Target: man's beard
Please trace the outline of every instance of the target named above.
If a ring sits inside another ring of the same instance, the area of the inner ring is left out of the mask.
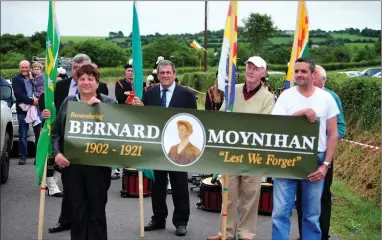
[[[308,84],[308,80],[304,79],[305,80],[299,80],[301,81],[296,80],[296,81],[299,87],[300,86],[306,86]]]

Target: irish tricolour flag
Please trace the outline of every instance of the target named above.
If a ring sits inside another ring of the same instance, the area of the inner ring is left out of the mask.
[[[204,49],[198,42],[194,40],[190,45],[191,47],[197,50]]]

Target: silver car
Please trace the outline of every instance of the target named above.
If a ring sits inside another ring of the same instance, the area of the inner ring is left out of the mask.
[[[0,98],[1,116],[0,114],[1,119],[0,128],[0,183],[5,184],[8,180],[9,172],[10,158],[10,154],[12,149],[13,141],[12,113],[6,101],[12,98],[12,90],[10,86],[6,86],[2,85],[0,88]]]

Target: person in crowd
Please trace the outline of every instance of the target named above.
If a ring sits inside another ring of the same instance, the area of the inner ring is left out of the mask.
[[[261,190],[261,176],[247,176],[229,175],[227,216],[226,239],[234,239],[237,233],[239,240],[251,240],[256,234],[257,227],[258,207]],[[273,95],[263,86],[261,79],[265,76],[267,66],[265,61],[259,56],[252,56],[245,62],[246,66],[245,75],[245,83],[235,85],[235,89],[234,112],[258,114],[271,114],[274,103]],[[217,236],[209,237],[208,240],[218,240],[222,239],[222,234],[220,231]],[[226,111],[226,104],[224,101],[219,111]],[[238,210],[242,213],[238,220]]]
[[[41,63],[37,62],[35,62],[32,64],[32,68],[33,86],[33,93],[36,98],[39,98],[42,93],[44,90],[44,76],[42,72],[43,68]]]
[[[66,168],[69,173],[69,183],[70,199],[72,203],[72,210],[75,215],[72,219],[71,232],[71,239],[76,240],[107,240],[106,206],[108,197],[107,196],[111,181],[110,176],[112,168],[100,166],[90,166],[75,164],[71,164],[69,159],[65,157],[64,141],[66,114],[69,101],[77,101],[91,105],[95,105],[100,103],[113,104],[118,103],[113,99],[96,91],[99,86],[100,76],[99,72],[95,66],[87,64],[80,67],[75,73],[77,81],[78,92],[73,96],[68,96],[63,102],[58,113],[52,132],[53,150],[56,164],[62,168]]]
[[[321,240],[321,231],[319,222],[319,218],[321,214],[321,198],[324,184],[324,180],[332,161],[336,148],[338,139],[337,126],[337,116],[340,112],[334,99],[331,94],[324,90],[314,86],[314,78],[316,67],[314,61],[309,58],[301,57],[295,61],[294,71],[295,79],[297,86],[287,89],[281,94],[274,107],[272,114],[276,115],[299,116],[305,116],[309,122],[313,123],[320,117],[319,130],[317,164],[317,170],[307,176],[307,180],[276,178],[274,180],[273,202],[272,223],[272,239],[277,240],[285,240],[289,239],[290,229],[290,217],[295,204],[295,200],[298,184],[301,184],[302,239],[317,240]]]
[[[185,236],[187,233],[187,225],[190,213],[190,204],[188,188],[188,177],[187,172],[166,171],[154,170],[154,178],[151,195],[153,212],[154,214],[150,223],[145,227],[145,231],[151,231],[166,228],[166,220],[168,213],[166,202],[167,181],[169,176],[171,184],[171,189],[174,205],[175,207],[172,220],[173,223],[176,228],[175,234],[178,236]],[[175,84],[176,72],[175,66],[170,60],[163,60],[158,63],[157,71],[160,84],[155,86],[144,92],[143,101],[136,96],[133,101],[133,105],[140,106],[158,106],[168,108],[184,108],[197,109],[195,94],[186,88]]]
[[[57,70],[57,79],[55,80],[59,81],[64,80],[69,78],[69,77],[66,72],[66,71],[63,67],[59,67]]]
[[[78,80],[76,77],[76,72],[80,67],[84,65],[88,65],[92,63],[90,57],[82,53],[80,53],[73,57],[72,62],[72,77],[56,82],[56,89],[54,93],[55,105],[57,113],[66,97],[76,95],[79,91],[77,85]],[[55,233],[70,229],[72,225],[73,212],[70,197],[71,192],[69,187],[70,173],[64,168],[60,168],[56,166],[55,169],[61,172],[61,178],[63,187],[65,191],[62,199],[61,210],[58,222],[54,227],[48,229],[49,233]],[[51,114],[49,110],[45,108],[44,101],[44,93],[40,97],[40,109],[44,109],[42,114],[44,119],[50,118]],[[108,89],[106,83],[99,82],[97,92],[108,96]],[[47,172],[47,174],[53,174],[51,173]]]
[[[329,168],[325,177],[324,184],[323,192],[321,198],[321,214],[319,219],[322,235],[321,240],[328,240],[330,237],[329,232],[330,226],[331,210],[332,200],[330,188],[332,183],[333,178],[334,158],[331,163],[331,167]],[[335,101],[340,112],[337,116],[337,124],[338,140],[342,139],[345,135],[346,131],[346,126],[341,101],[337,94],[325,87],[325,85],[327,78],[325,69],[322,66],[316,65],[316,69],[313,82],[314,86],[315,86],[324,90],[331,94]],[[302,226],[301,197],[301,184],[298,185],[296,207],[298,215],[299,235],[302,235]]]
[[[27,136],[29,129],[29,124],[24,120],[28,121],[26,108],[23,109],[22,106],[34,106],[35,110],[38,106],[39,101],[33,94],[33,79],[32,75],[30,71],[30,63],[26,60],[22,60],[19,65],[20,73],[12,79],[12,87],[15,95],[16,101],[16,107],[17,117],[19,125],[19,156],[20,158],[18,164],[21,165],[25,165],[28,155],[27,140]],[[33,129],[35,136],[35,146],[36,148],[40,133],[41,127],[41,123],[33,125]]]
[[[218,88],[218,72],[216,72],[216,79],[214,85],[208,89],[206,93],[205,106],[205,110],[218,111],[221,107],[224,101],[224,92],[219,89]]]

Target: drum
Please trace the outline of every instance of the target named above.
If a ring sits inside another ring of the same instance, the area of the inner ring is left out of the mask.
[[[199,196],[200,200],[197,204],[198,208],[200,208],[206,211],[215,212],[219,212],[221,211],[222,201],[222,182],[221,184],[222,179],[220,178],[217,182],[213,184],[211,183],[212,177],[208,177],[203,179],[200,184],[200,189]]]
[[[273,203],[273,184],[271,183],[263,183],[265,182],[261,183],[261,191],[259,203],[258,212],[261,215],[265,215],[269,216],[272,215]]]
[[[138,172],[136,169],[128,168],[123,168],[122,184],[121,197],[139,198],[139,181]],[[150,196],[151,192],[151,190],[152,180],[147,178],[143,175],[143,196],[145,197]]]

